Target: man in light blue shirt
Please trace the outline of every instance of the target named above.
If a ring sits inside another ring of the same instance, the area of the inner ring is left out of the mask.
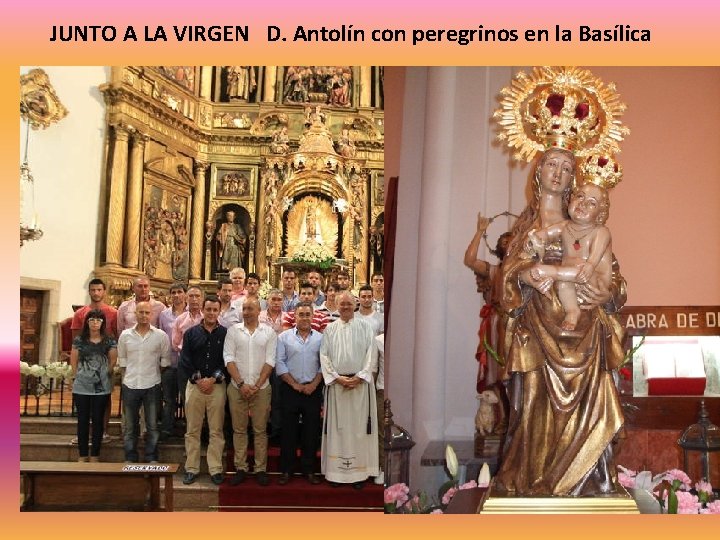
[[[302,302],[295,309],[296,327],[287,330],[280,334],[277,345],[276,373],[281,382],[282,423],[281,436],[281,476],[278,482],[282,486],[290,481],[295,463],[299,419],[302,414],[301,453],[301,472],[311,484],[318,484],[322,481],[314,474],[315,458],[319,443],[321,422],[322,390],[322,377],[319,352],[322,341],[322,334],[312,329],[313,307],[312,302]]]

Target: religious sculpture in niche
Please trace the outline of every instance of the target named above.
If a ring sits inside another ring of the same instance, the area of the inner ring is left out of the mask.
[[[270,144],[270,151],[274,154],[286,154],[289,150],[289,139],[287,126],[283,126],[273,133],[272,141]]]
[[[362,260],[362,213],[365,206],[365,186],[367,182],[367,174],[363,173],[362,175],[355,171],[353,171],[350,176],[349,183],[352,196],[352,200],[349,209],[349,215],[353,220],[354,225],[353,232],[353,250],[355,261],[358,262]]]
[[[373,265],[373,272],[383,272],[384,250],[384,213],[381,213],[377,218],[373,226],[371,226],[369,230],[370,242],[370,249]]]
[[[374,204],[378,206],[384,206],[385,202],[385,193],[384,174],[377,174],[375,178]]]
[[[287,214],[286,226],[287,238],[287,256],[292,257],[296,251],[308,242],[321,245],[327,248],[327,251],[333,255],[337,253],[338,237],[338,221],[337,214],[332,211],[331,203],[323,198],[313,195],[306,195],[295,202]]]
[[[288,66],[285,73],[283,96],[283,103],[323,103],[335,107],[350,107],[352,99],[352,70],[350,66]]]
[[[240,100],[241,101],[248,101],[251,93],[254,91],[257,85],[254,66],[225,66],[227,88],[226,90],[227,96],[230,101]]]
[[[239,267],[244,267],[246,261],[246,257],[248,245],[248,237],[241,224],[236,221],[237,214],[234,205],[230,205],[224,209],[224,219],[216,229],[215,237],[216,241],[216,248],[215,252],[216,260],[216,267],[218,271],[225,271],[229,272],[232,268]]]
[[[156,66],[162,75],[178,84],[190,92],[194,92],[195,86],[195,66]]]
[[[356,149],[355,144],[351,137],[349,129],[343,128],[337,142],[337,153],[346,158],[354,158],[356,154]]]
[[[160,279],[175,280],[186,280],[188,276],[188,233],[182,199],[178,196],[172,196],[169,208],[163,208],[158,198],[153,198],[150,203],[145,205],[143,240],[144,271],[148,276]],[[154,192],[160,188],[153,188]]]

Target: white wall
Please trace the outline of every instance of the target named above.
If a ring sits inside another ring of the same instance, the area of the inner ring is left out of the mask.
[[[71,305],[88,303],[86,285],[95,263],[102,171],[105,155],[105,105],[98,86],[108,81],[110,67],[65,67],[39,66],[46,72],[59,98],[70,112],[64,119],[44,130],[30,130],[29,162],[35,181],[35,207],[44,236],[38,241],[27,242],[20,250],[20,278],[28,278],[58,280],[61,284],[59,298],[57,320],[72,315]],[[21,127],[21,161],[25,146],[24,123]],[[21,74],[28,71],[34,67],[21,67]]]

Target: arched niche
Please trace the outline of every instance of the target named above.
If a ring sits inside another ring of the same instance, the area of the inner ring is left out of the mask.
[[[212,220],[214,224],[214,233],[211,243],[211,272],[213,276],[227,275],[232,267],[239,266],[243,268],[248,272],[250,267],[251,245],[251,216],[246,208],[236,203],[229,203],[218,207],[214,213]],[[234,218],[232,222],[239,226],[241,234],[238,234],[234,227],[228,227],[229,221],[228,213],[234,213]],[[236,264],[238,259],[231,254],[237,247],[240,264]],[[229,235],[233,238],[229,239],[234,245],[227,244]],[[233,241],[237,237],[241,238],[239,242]]]

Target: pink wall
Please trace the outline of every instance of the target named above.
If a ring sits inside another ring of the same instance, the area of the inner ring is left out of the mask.
[[[632,68],[594,67],[591,71],[606,82],[615,82],[628,109],[623,118],[632,131],[623,145],[619,159],[624,169],[624,179],[611,195],[611,216],[608,224],[613,234],[613,244],[629,289],[628,305],[720,305],[720,68]],[[387,67],[385,73],[386,147],[385,160],[387,177],[398,175],[401,138],[399,126],[402,119],[405,68]]]

